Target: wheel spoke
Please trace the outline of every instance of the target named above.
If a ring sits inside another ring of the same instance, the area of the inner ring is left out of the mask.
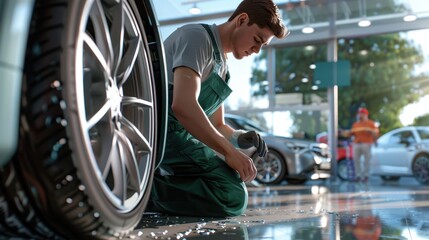
[[[122,131],[126,134],[133,144],[137,145],[138,149],[147,152],[151,153],[152,152],[152,148],[148,141],[142,134],[136,126],[124,117],[123,116],[120,120],[120,121],[123,127]]]
[[[108,99],[106,99],[106,101],[100,109],[88,120],[87,124],[87,128],[88,130],[95,126],[98,122],[100,122],[103,117],[108,113],[112,106],[112,101]]]
[[[84,48],[86,57],[90,59],[87,61],[92,63],[90,64],[98,63],[98,64],[106,74],[108,76],[110,76],[110,72],[111,72],[108,64],[103,54],[94,41],[87,33],[83,34]]]
[[[111,166],[111,161],[115,161],[113,160],[119,158],[119,154],[117,151],[117,144],[118,138],[116,134],[114,134],[110,142],[109,140],[110,146],[103,146],[102,150],[103,152],[98,160],[98,165],[101,173],[104,179],[106,180],[110,170]],[[107,153],[107,154],[104,153],[108,152]]]
[[[120,0],[119,4],[118,4],[111,8],[112,20],[111,33],[112,43],[114,47],[113,49],[114,55],[114,60],[113,71],[114,75],[117,75],[118,68],[121,61],[123,52],[124,44],[124,14],[123,5],[124,5],[122,0]]]
[[[118,86],[122,86],[128,78],[134,66],[136,58],[138,56],[141,43],[141,38],[137,37],[126,42],[128,47],[125,54],[121,60],[116,74],[118,81]]]
[[[119,139],[120,141],[122,146],[123,154],[124,158],[120,159],[124,162],[127,169],[128,175],[129,184],[128,187],[129,189],[138,192],[136,193],[140,193],[140,183],[142,178],[141,177],[139,170],[140,169],[137,162],[136,155],[131,142],[125,134],[119,131],[118,132]]]
[[[90,17],[92,21],[93,27],[94,32],[97,45],[102,55],[108,64],[111,64],[113,60],[113,52],[110,34],[108,25],[105,17],[105,13],[100,0],[96,0],[94,5],[91,10]]]
[[[140,107],[152,108],[154,107],[153,102],[148,101],[134,97],[132,97],[124,96],[122,99],[122,105],[136,105]]]
[[[123,205],[126,199],[127,179],[126,168],[124,160],[128,157],[127,155],[126,146],[124,146],[124,142],[122,141],[123,137],[121,132],[117,131],[114,132],[118,135],[117,148],[119,158],[114,158],[112,162],[112,169],[114,185],[112,192],[118,197],[121,203],[121,205]]]

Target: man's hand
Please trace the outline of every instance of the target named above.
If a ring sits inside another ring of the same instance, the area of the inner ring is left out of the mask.
[[[255,179],[257,174],[257,170],[251,158],[239,150],[233,149],[233,151],[232,151],[225,156],[225,161],[228,165],[239,173],[240,177],[243,182],[249,182]]]
[[[245,149],[255,146],[260,157],[265,157],[265,156],[268,151],[268,150],[267,146],[265,142],[257,132],[253,131],[249,131],[247,132],[242,134],[237,138],[237,142],[239,147]]]

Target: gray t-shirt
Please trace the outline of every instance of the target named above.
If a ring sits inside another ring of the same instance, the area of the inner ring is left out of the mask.
[[[201,24],[188,24],[177,29],[164,41],[164,45],[167,69],[168,79],[169,83],[173,84],[173,72],[175,68],[182,66],[188,67],[194,70],[201,77],[202,81],[206,80],[211,73],[214,66],[213,47],[210,37],[208,33]],[[215,24],[209,27],[212,31],[222,59],[221,77],[225,79],[227,68],[226,60],[223,52],[223,48],[220,39],[219,33]]]

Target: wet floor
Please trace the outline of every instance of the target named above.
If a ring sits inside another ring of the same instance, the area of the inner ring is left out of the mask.
[[[128,239],[177,239],[264,240],[307,240],[356,239],[361,240],[384,239],[429,239],[429,186],[421,185],[411,178],[403,178],[397,182],[383,182],[380,178],[372,177],[368,183],[359,183],[322,181],[310,182],[303,185],[289,185],[285,183],[281,185],[271,186],[249,187],[249,203],[247,211],[241,216],[229,218],[201,218],[177,216],[171,216],[154,213],[145,214],[138,228],[129,235]]]

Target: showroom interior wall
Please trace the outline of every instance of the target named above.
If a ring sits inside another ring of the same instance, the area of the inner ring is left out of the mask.
[[[414,55],[406,55],[392,51],[386,52],[376,48],[388,40],[397,41],[396,37],[407,38],[423,51],[427,46],[419,46],[429,34],[429,6],[425,0],[320,0],[306,1],[280,0],[276,2],[281,10],[285,23],[291,31],[290,36],[281,40],[275,39],[257,56],[238,61],[229,56],[229,62],[234,92],[226,104],[226,108],[228,112],[248,117],[264,126],[267,130],[278,135],[309,138],[314,140],[318,133],[326,131],[330,134],[330,146],[336,146],[337,129],[350,127],[345,117],[353,118],[346,107],[338,105],[338,98],[345,99],[344,93],[353,93],[351,86],[322,88],[318,86],[317,79],[313,79],[315,62],[335,61],[349,58],[351,63],[352,85],[355,77],[375,69],[372,65],[381,66],[386,69],[396,62],[414,68],[413,75],[420,75],[409,80],[418,82],[409,91],[421,91],[417,95],[425,95],[428,69],[427,53],[423,52],[417,57],[423,58],[418,61],[413,59],[415,66],[409,66],[410,58],[418,58]],[[226,20],[240,1],[218,0],[170,0],[166,1],[153,1],[158,17],[163,39],[176,28],[187,23],[213,23],[220,24]],[[389,109],[389,105],[396,106],[391,98],[386,100],[387,97],[381,100],[385,104],[378,107],[372,116],[380,117],[381,127],[391,128],[396,125],[383,118],[383,113],[401,111]],[[350,57],[349,51],[358,50],[351,47],[364,42],[374,36],[380,36],[382,42],[370,43],[371,49],[360,49],[358,55],[368,58],[363,60]],[[368,85],[362,85],[362,91],[391,87],[401,87],[403,83],[393,86],[378,85],[378,81],[374,81]],[[202,10],[199,15],[188,14],[188,8],[197,6]],[[358,27],[362,20],[370,21],[370,26]],[[383,55],[387,58],[378,64],[376,56]],[[411,22],[403,19],[408,16],[416,16]],[[359,104],[372,103],[367,98]],[[335,151],[331,151],[332,156],[335,160]],[[399,41],[392,49],[403,43]],[[381,91],[373,95],[384,95]],[[365,70],[366,62],[371,65]],[[409,98],[410,103],[418,100]],[[372,111],[376,106],[368,106]],[[368,56],[375,56],[370,60]],[[357,84],[352,87],[358,89]],[[359,69],[353,68],[359,65]]]

